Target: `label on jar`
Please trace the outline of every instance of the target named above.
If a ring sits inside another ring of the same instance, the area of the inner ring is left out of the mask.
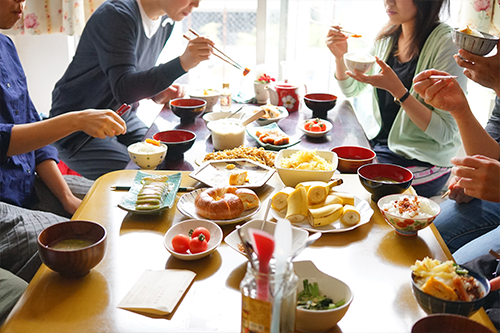
[[[251,298],[247,296],[242,295],[242,320],[241,333],[269,333],[270,331],[272,316],[272,304],[269,302]]]

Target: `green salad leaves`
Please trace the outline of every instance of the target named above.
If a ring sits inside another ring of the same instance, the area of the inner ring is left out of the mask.
[[[341,306],[345,304],[345,298],[335,303],[332,299],[320,294],[318,283],[309,284],[308,279],[303,279],[303,290],[298,294],[297,299],[297,306],[305,309],[312,310],[324,310],[333,309]]]

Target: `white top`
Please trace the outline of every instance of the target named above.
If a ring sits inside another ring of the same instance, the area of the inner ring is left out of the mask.
[[[154,20],[148,17],[143,8],[140,0],[137,0],[138,5],[139,5],[142,22],[146,37],[149,39],[157,32],[160,26],[161,22],[161,17],[157,18],[159,19]]]

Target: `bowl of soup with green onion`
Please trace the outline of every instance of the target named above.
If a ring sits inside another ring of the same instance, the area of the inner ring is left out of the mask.
[[[75,278],[81,277],[86,275],[103,259],[106,249],[106,240],[107,236],[106,229],[98,223],[90,221],[77,220],[58,223],[44,229],[38,236],[38,246],[39,254],[43,263],[49,268],[66,277]]]
[[[409,170],[403,167],[393,164],[378,163],[374,164],[367,164],[360,167],[357,171],[358,177],[361,183],[366,190],[371,193],[372,200],[376,202],[381,198],[390,194],[398,194],[402,193],[410,187],[413,179],[413,173]]]

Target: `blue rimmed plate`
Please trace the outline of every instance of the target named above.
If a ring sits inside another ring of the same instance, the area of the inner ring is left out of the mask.
[[[288,136],[285,132],[284,133],[276,123],[272,123],[265,126],[255,127],[247,127],[246,130],[249,135],[255,140],[256,140],[259,145],[263,147],[267,150],[279,150],[291,147],[301,142],[300,139],[293,141],[291,137],[289,143],[284,145],[274,145],[265,143],[260,140],[256,134],[257,131],[268,130],[276,130],[277,132]]]
[[[149,174],[139,171],[138,171],[131,187],[128,193],[124,196],[122,200],[118,205],[118,207],[129,212],[140,214],[151,214],[158,213],[163,210],[167,208],[171,208],[173,206],[178,189],[179,189],[182,178],[181,172],[169,175],[167,182],[169,188],[168,193],[165,197],[159,209],[151,210],[137,210],[135,207],[137,196],[143,185],[142,181],[144,177],[149,176],[157,176],[155,175]]]

